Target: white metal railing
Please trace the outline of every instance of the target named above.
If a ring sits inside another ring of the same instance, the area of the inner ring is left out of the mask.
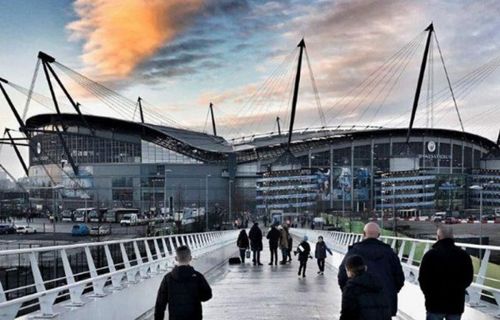
[[[155,274],[168,270],[174,263],[175,249],[180,245],[188,245],[192,251],[193,259],[221,248],[234,241],[237,235],[235,231],[218,231],[213,232],[188,234],[88,243],[0,251],[0,258],[11,257],[19,260],[21,256],[29,261],[30,277],[34,282],[18,287],[5,289],[0,281],[0,319],[5,320],[15,319],[17,315],[23,311],[38,309],[42,317],[55,317],[54,306],[57,299],[70,300],[69,305],[73,307],[83,306],[82,296],[88,294],[94,297],[102,297],[115,290],[120,290],[126,285],[132,285]],[[64,277],[47,280],[43,278],[39,263],[39,256],[52,253],[55,260],[60,259],[63,266]],[[75,252],[85,258],[80,266],[84,268],[85,272],[75,273],[69,259]],[[92,251],[104,251],[106,266],[97,269]],[[110,247],[116,249],[120,262],[114,261]],[[22,295],[27,290],[35,292]]]
[[[479,262],[479,266],[475,272],[474,277],[474,281],[468,289],[469,299],[469,305],[474,308],[486,306],[483,301],[485,297],[496,302],[495,311],[497,318],[500,318],[500,285],[500,274],[494,274],[492,278],[487,276],[489,266],[493,272],[498,266],[490,262],[490,257],[493,252],[500,253],[500,246],[481,245],[462,243],[456,243],[456,245],[464,249],[482,251],[482,258]],[[396,251],[402,264],[406,280],[414,284],[418,284],[419,265],[423,256],[431,247],[436,242],[431,240],[418,239],[387,236],[382,236],[378,239],[388,244]],[[362,234],[349,233],[334,231],[317,230],[295,229],[291,229],[291,232],[300,237],[308,235],[310,241],[315,241],[319,235],[323,236],[324,240],[331,249],[343,256],[347,253],[349,246],[364,239]]]

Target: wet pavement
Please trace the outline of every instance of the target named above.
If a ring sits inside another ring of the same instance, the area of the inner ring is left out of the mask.
[[[213,299],[203,304],[204,312],[204,319],[237,319],[241,320],[250,319],[254,320],[259,319],[338,319],[341,302],[341,292],[337,284],[336,271],[330,266],[326,265],[325,275],[317,275],[318,268],[315,259],[310,259],[307,267],[306,278],[298,278],[297,273],[299,264],[295,257],[291,264],[274,266],[268,265],[270,255],[266,245],[261,255],[263,266],[253,266],[251,260],[242,265],[220,267],[220,273],[209,278],[213,291]]]

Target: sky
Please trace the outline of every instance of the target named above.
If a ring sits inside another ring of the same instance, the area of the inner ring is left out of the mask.
[[[57,66],[56,71],[84,112],[138,121],[138,113],[134,111],[134,103],[139,95],[144,101],[146,121],[211,132],[211,125],[207,121],[208,104],[213,102],[219,134],[228,139],[276,131],[276,117],[280,117],[282,128],[288,128],[292,91],[297,65],[299,40],[305,38],[307,55],[303,59],[295,128],[315,128],[325,126],[366,126],[405,127],[408,123],[426,37],[425,28],[433,21],[437,41],[433,38],[415,125],[419,127],[439,127],[461,130],[446,79],[437,44],[441,50],[465,130],[495,140],[498,134],[500,115],[498,111],[500,73],[497,69],[500,62],[500,2],[494,0],[472,1],[450,1],[286,0],[282,1],[208,0],[21,0],[0,0],[0,77],[28,89],[33,79],[38,50],[54,56],[57,62],[115,91],[128,100],[121,109],[111,108]],[[18,177],[23,174],[9,146],[0,150],[0,162]],[[0,127],[17,128],[14,117],[2,97],[0,101]],[[41,69],[36,78],[34,92],[49,97],[49,92]],[[26,117],[54,111],[51,105],[42,106],[31,101]],[[26,97],[11,88],[6,87],[18,110],[24,110]],[[73,112],[59,91],[64,111]],[[105,99],[117,98],[98,86]]]

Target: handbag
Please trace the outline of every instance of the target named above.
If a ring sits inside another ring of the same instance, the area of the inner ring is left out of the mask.
[[[246,258],[249,259],[251,255],[251,253],[249,249],[247,249],[245,253]]]

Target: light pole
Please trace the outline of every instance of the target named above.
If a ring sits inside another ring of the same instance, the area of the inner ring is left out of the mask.
[[[483,191],[485,187],[494,183],[493,181],[489,181],[489,182],[484,184],[478,185],[474,185],[470,187],[469,188],[473,190],[477,190],[479,191],[480,199],[479,224],[480,226],[479,245],[482,246],[483,232],[482,223],[483,217]],[[482,259],[482,251],[483,250],[479,249],[479,259]]]
[[[208,173],[205,177],[205,213],[206,231],[207,233],[209,229],[208,216],[208,178],[212,176],[209,174]]]
[[[164,173],[164,198],[163,211],[164,209],[163,218],[163,224],[164,228],[166,227],[167,213],[167,183],[166,185],[167,179],[167,174],[168,172],[172,172],[172,170],[165,168]]]
[[[396,229],[397,231],[396,224],[396,215],[395,198],[396,198],[395,193],[395,185],[393,182],[392,186],[392,190],[393,204],[393,228],[394,236],[396,236]]]
[[[384,225],[384,197],[383,199],[384,192],[384,188],[385,182],[381,182],[381,229],[383,233]]]
[[[229,185],[228,183],[229,188],[228,193],[228,219],[232,224],[232,201],[231,197],[232,193],[232,186],[233,180],[229,179]]]
[[[172,170],[168,169],[165,168],[164,173],[164,202],[163,206],[164,210],[164,214],[166,215],[167,209],[167,184],[166,186],[167,178],[167,173],[172,172]]]

